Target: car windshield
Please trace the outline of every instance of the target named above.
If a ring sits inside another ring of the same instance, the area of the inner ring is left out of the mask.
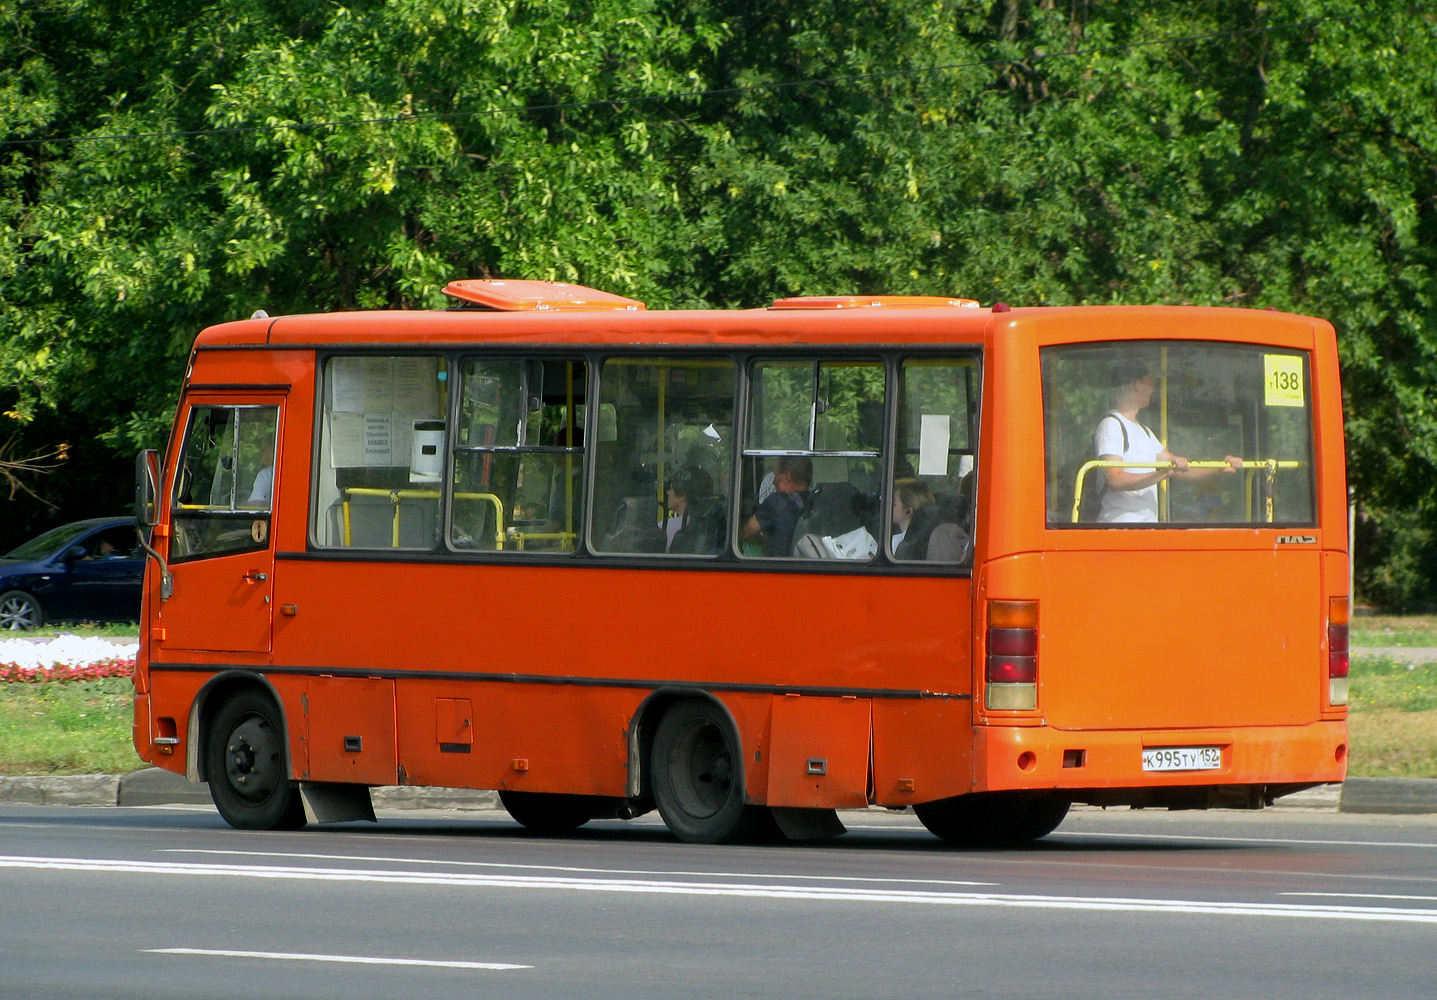
[[[61,550],[95,527],[93,524],[76,523],[59,526],[19,546],[6,554],[5,558],[20,560],[33,560],[43,558]]]

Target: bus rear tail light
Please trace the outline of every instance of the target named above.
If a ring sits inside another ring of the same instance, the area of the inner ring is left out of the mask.
[[[1329,599],[1328,625],[1327,629],[1328,645],[1328,668],[1329,702],[1330,706],[1345,706],[1348,702],[1350,659],[1350,599],[1346,597],[1334,597]]]
[[[1038,639],[1038,605],[1036,601],[994,601],[988,601],[988,624],[986,636],[985,704],[988,709],[1005,710],[1032,710],[1037,708]]]

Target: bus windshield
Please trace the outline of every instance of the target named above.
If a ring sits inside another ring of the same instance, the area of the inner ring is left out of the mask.
[[[1047,523],[1051,527],[1118,528],[1146,527],[1313,526],[1315,515],[1309,356],[1303,351],[1242,344],[1132,341],[1047,347],[1041,350],[1045,447]]]

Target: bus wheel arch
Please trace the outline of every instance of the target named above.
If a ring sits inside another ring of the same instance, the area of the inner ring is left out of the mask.
[[[240,829],[297,829],[306,823],[298,783],[291,779],[286,720],[281,701],[271,686],[244,675],[233,673],[216,677],[196,700],[195,719],[198,723],[196,774],[208,784],[216,807],[228,824]]]
[[[746,839],[767,830],[773,822],[767,808],[746,803],[744,752],[739,730],[726,705],[706,693],[681,692],[648,705],[640,735],[646,777],[643,783],[672,834],[689,843],[720,843]]]

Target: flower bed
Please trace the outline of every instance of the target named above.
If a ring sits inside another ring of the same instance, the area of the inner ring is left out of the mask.
[[[49,640],[9,639],[0,641],[0,683],[34,683],[50,681],[82,681],[132,676],[138,647],[136,643],[116,644],[103,639],[61,635]]]

